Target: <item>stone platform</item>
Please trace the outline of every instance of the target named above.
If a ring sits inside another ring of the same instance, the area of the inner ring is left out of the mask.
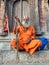
[[[0,51],[0,65],[2,64],[3,65],[29,65],[27,64],[32,65],[49,65],[49,51],[47,50],[48,51],[42,50],[44,51],[39,51],[35,52],[31,57],[28,53],[24,52],[18,52],[18,57],[17,55],[17,51],[12,51],[14,50],[10,51]]]
[[[18,52],[18,56],[17,54],[17,50],[12,50],[10,46],[10,43],[11,39],[15,38],[15,35],[11,34],[8,35],[10,36],[4,37],[0,37],[0,65],[49,65],[49,50],[47,49],[41,50],[43,51],[37,51],[31,56],[27,53],[23,51],[24,52]],[[49,38],[48,37],[48,39],[49,39]],[[48,45],[49,45],[49,44],[48,43]]]
[[[10,50],[11,49],[10,46],[10,41],[15,38],[15,35],[11,34],[8,34],[10,35],[3,37],[5,36],[0,36],[0,50]]]

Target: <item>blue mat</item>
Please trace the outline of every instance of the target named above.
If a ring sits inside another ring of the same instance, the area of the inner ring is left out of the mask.
[[[47,38],[44,37],[40,38],[37,39],[42,41],[42,46],[39,47],[39,50],[43,50],[44,48],[47,44],[49,42]]]

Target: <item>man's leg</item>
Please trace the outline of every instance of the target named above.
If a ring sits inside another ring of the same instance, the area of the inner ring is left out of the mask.
[[[37,48],[41,46],[42,44],[43,43],[39,40],[35,39],[36,40],[32,40],[29,44],[24,46],[25,47],[25,51],[29,52],[31,56],[37,49]]]
[[[10,45],[13,47],[11,48],[17,49],[16,43],[16,39],[12,39],[14,40],[11,40]]]
[[[30,49],[29,54],[32,55],[37,49],[38,48],[42,45],[42,42],[38,40],[37,40],[36,44],[37,43],[35,47]]]

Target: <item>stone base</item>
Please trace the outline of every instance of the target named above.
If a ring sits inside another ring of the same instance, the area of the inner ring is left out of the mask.
[[[16,36],[12,34],[8,34],[10,35],[3,37],[5,36],[0,36],[0,50],[11,50],[10,41],[16,37]]]
[[[3,65],[28,65],[29,64],[29,65],[33,65],[34,64],[34,65],[41,65],[41,64],[44,65],[45,64],[45,65],[48,65],[49,64],[49,51],[44,51],[44,50],[43,51],[38,51],[34,53],[31,57],[28,53],[25,52],[18,52],[18,56],[17,56],[17,51],[1,51],[1,55],[2,55],[2,57],[0,56],[0,58],[2,58],[3,60],[2,60]],[[20,57],[18,58],[18,57]]]

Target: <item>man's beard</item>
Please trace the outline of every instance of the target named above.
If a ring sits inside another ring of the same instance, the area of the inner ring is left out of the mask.
[[[24,27],[29,27],[30,26],[30,22],[28,20],[27,22],[23,21],[22,24]]]

